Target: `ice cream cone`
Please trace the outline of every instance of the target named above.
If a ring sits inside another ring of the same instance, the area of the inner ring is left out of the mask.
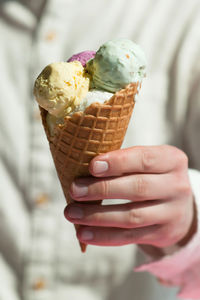
[[[135,103],[135,95],[137,94],[140,87],[140,82],[135,83],[131,83],[124,89],[117,92],[107,101],[102,104],[96,102],[87,107],[84,112],[75,112],[73,115],[65,117],[64,124],[57,125],[54,130],[54,136],[50,135],[46,122],[46,117],[47,111],[40,107],[43,125],[49,142],[50,148],[54,161],[59,179],[61,183],[64,194],[68,203],[74,200],[69,196],[69,187],[75,178],[89,175],[89,163],[94,157],[100,154],[119,149],[122,144]],[[85,244],[80,243],[81,249],[84,252],[86,248]]]

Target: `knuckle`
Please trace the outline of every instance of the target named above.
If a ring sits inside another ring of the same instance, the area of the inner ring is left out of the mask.
[[[142,167],[143,171],[147,171],[151,169],[155,162],[155,157],[153,151],[150,149],[144,149],[142,152]]]
[[[110,185],[109,181],[105,180],[102,180],[101,183],[99,193],[100,194],[104,197],[106,198],[109,197],[110,191]]]
[[[137,196],[142,198],[147,196],[148,188],[148,184],[146,180],[145,178],[144,180],[144,176],[140,175],[136,176],[136,185],[135,187]]]
[[[109,153],[110,154],[105,154],[108,156],[105,156],[107,161],[109,165],[109,174],[113,174],[122,175],[124,172],[124,166],[127,165],[128,161],[128,156],[127,158],[126,152],[120,149]],[[119,153],[118,151],[120,151],[120,155]]]
[[[184,178],[184,176],[176,175],[175,179],[176,185],[177,194],[183,196],[187,196],[187,197],[191,195],[192,195],[192,189],[190,184],[188,178]]]
[[[127,226],[129,228],[133,227],[137,227],[141,225],[142,225],[143,221],[142,220],[141,212],[140,214],[139,210],[135,210],[133,209],[129,211],[127,221],[128,219]]]
[[[188,165],[188,158],[187,156],[182,150],[175,148],[176,149],[175,152],[174,156],[175,158],[177,167],[182,168],[186,168]]]
[[[184,184],[182,184],[181,189],[181,194],[188,197],[188,196],[192,195],[192,190],[190,185],[188,182]]]

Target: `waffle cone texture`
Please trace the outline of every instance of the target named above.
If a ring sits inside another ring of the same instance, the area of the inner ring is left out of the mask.
[[[97,155],[119,149],[122,145],[135,103],[135,96],[138,92],[140,85],[139,83],[130,83],[126,88],[117,92],[108,100],[101,104],[97,102],[93,103],[82,112],[75,112],[73,115],[65,117],[64,124],[57,125],[54,130],[54,136],[50,135],[46,122],[47,111],[40,107],[41,115],[43,124],[49,144],[57,172],[67,203],[73,202],[69,194],[69,189],[71,184],[75,178],[89,176],[89,163]],[[84,253],[86,249],[86,244],[80,243],[81,249]],[[75,226],[77,230],[79,226]]]

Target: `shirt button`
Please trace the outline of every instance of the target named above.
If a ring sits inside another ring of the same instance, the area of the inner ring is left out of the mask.
[[[48,203],[49,202],[49,198],[47,194],[43,193],[43,194],[38,195],[35,200],[36,204],[39,205],[43,205]]]
[[[33,286],[32,286],[34,290],[41,290],[45,288],[46,287],[46,283],[44,279],[40,278],[41,279],[37,279],[33,284]]]
[[[56,36],[56,32],[52,30],[53,31],[50,31],[46,34],[45,39],[50,42],[51,41],[55,40]]]

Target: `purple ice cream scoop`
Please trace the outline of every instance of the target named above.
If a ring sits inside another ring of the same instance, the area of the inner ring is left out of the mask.
[[[83,66],[84,68],[86,65],[87,61],[95,57],[96,52],[94,51],[86,50],[88,51],[85,51],[75,54],[71,57],[69,58],[67,62],[71,62],[76,60],[81,62],[81,63]]]

